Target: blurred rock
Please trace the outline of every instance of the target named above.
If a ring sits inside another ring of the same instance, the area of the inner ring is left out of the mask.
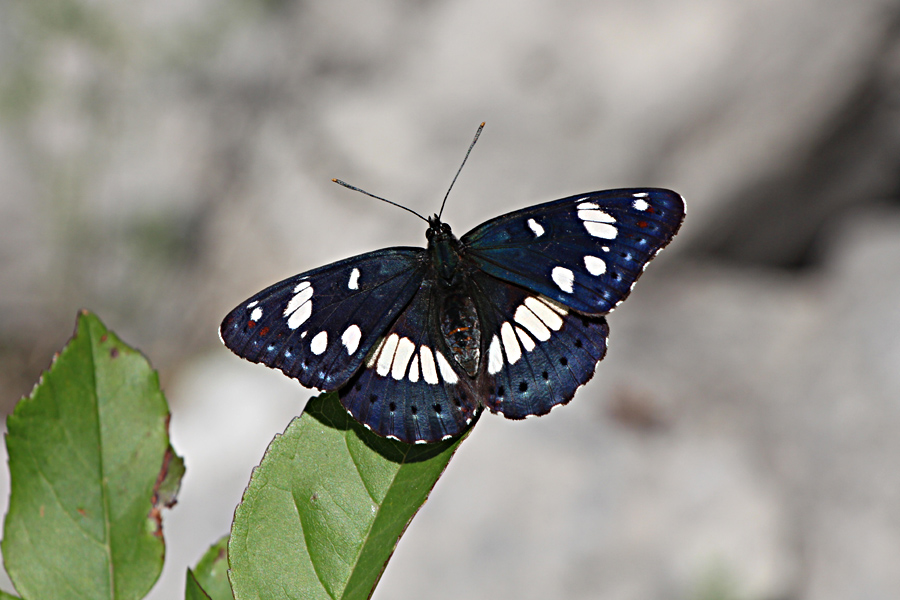
[[[751,181],[724,200],[714,212],[716,227],[707,228],[694,243],[695,252],[735,261],[785,267],[803,267],[816,263],[827,248],[832,225],[843,222],[848,212],[900,197],[900,35],[900,9],[900,5],[885,11],[884,18],[866,41],[868,56],[851,76],[851,89],[816,130],[796,141],[797,151],[757,181]]]

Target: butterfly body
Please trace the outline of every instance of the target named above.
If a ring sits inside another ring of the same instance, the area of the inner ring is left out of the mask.
[[[354,418],[380,435],[408,442],[432,442],[462,433],[482,407],[514,419],[543,414],[572,398],[576,389],[588,381],[606,351],[608,327],[604,316],[626,297],[649,260],[674,237],[684,217],[683,200],[672,191],[648,188],[593,192],[541,204],[492,219],[457,239],[437,215],[428,220],[427,248],[390,248],[357,256],[286,279],[248,299],[226,316],[219,331],[225,344],[239,356],[278,369],[309,387],[338,391],[342,403]]]

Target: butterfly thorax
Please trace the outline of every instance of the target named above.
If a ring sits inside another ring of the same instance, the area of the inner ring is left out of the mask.
[[[449,225],[441,222],[438,216],[433,216],[428,220],[429,227],[425,234],[428,241],[428,252],[430,256],[438,277],[444,284],[452,286],[459,277],[458,268],[460,260],[461,243],[453,234]]]
[[[435,215],[429,221],[429,228],[426,233],[428,241],[428,252],[434,267],[437,289],[441,291],[436,297],[440,299],[439,326],[444,341],[451,356],[470,377],[475,377],[479,367],[481,344],[481,333],[477,311],[470,295],[466,278],[461,265],[462,246],[447,224],[441,222]]]

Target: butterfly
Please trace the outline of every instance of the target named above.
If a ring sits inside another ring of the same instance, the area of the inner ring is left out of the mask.
[[[232,310],[221,323],[220,335],[225,345],[238,356],[279,370],[308,387],[337,392],[341,403],[355,419],[378,435],[410,443],[435,442],[462,434],[483,408],[515,420],[548,413],[554,406],[569,402],[606,354],[609,329],[605,316],[626,298],[648,263],[678,232],[684,217],[684,202],[677,193],[664,189],[638,188],[590,192],[536,205],[491,219],[457,239],[438,213],[427,220],[427,248],[393,247],[366,253],[290,277],[259,292]]]

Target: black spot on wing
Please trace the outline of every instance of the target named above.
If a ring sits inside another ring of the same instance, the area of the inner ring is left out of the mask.
[[[461,434],[475,417],[479,406],[472,388],[472,379],[458,368],[445,372],[439,365],[438,353],[450,365],[446,349],[435,326],[437,303],[434,285],[425,279],[419,291],[384,336],[385,342],[375,347],[367,357],[364,366],[339,392],[340,401],[352,416],[379,435],[393,437],[407,443],[439,441],[444,438]]]
[[[511,419],[519,419],[529,416],[546,414],[556,405],[568,403],[573,397],[577,389],[592,378],[597,364],[605,355],[608,326],[604,318],[584,318],[570,313],[559,331],[555,331],[549,340],[543,342],[536,340],[534,350],[528,351],[523,348],[521,356],[513,365],[506,362],[498,373],[488,376],[487,393],[485,404],[492,412],[498,412]]]
[[[605,355],[609,328],[604,317],[588,317],[569,311],[555,309],[542,297],[484,274],[474,276],[477,301],[487,347],[496,338],[502,353],[502,365],[492,373],[490,350],[485,352],[483,372],[479,384],[485,406],[512,419],[545,414],[555,406],[570,401],[577,389],[592,377],[597,364]],[[524,313],[542,320],[543,328],[538,327],[545,340],[531,332],[527,323],[517,311],[528,304],[541,310]],[[505,338],[500,332],[506,322],[516,334]]]
[[[461,387],[468,384],[449,384],[443,381],[437,384],[429,384],[423,381],[412,382],[406,377],[396,381],[389,372],[386,376],[379,375],[374,368],[364,368],[345,386],[339,390],[340,401],[353,417],[379,435],[398,439],[406,443],[433,442],[463,433],[477,413],[477,408],[474,404],[460,402]]]

